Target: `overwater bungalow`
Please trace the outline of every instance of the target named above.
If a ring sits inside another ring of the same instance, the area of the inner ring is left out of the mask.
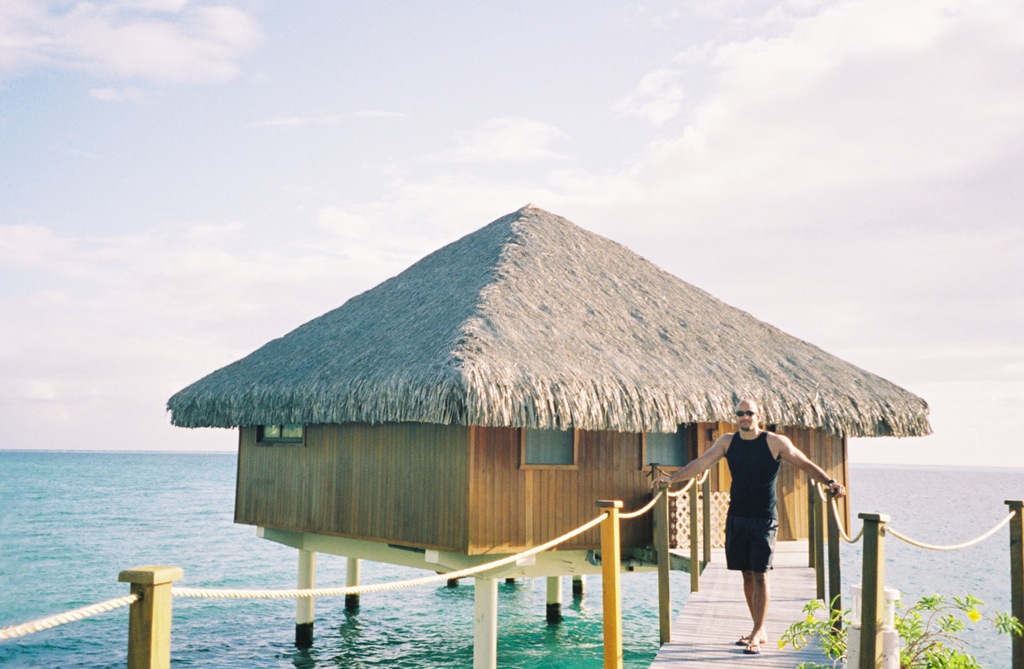
[[[924,399],[786,333],[664,271],[627,248],[539,208],[528,205],[428,255],[403,272],[178,392],[167,402],[174,426],[239,428],[236,522],[257,526],[262,537],[296,547],[306,556],[319,552],[447,571],[526,550],[579,526],[597,516],[596,499],[621,499],[628,511],[650,500],[650,467],[677,468],[704,452],[731,423],[735,403],[744,396],[757,400],[768,428],[785,434],[837,481],[848,482],[848,437],[925,435],[930,432]],[[596,528],[505,574],[550,577],[592,571],[600,535]],[[780,472],[780,540],[807,537],[807,482],[793,467]],[[641,567],[652,537],[649,516],[622,525],[623,554],[631,567]],[[728,491],[729,474],[724,462],[712,474],[712,490]]]

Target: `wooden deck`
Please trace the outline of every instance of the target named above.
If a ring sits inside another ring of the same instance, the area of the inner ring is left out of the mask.
[[[766,627],[768,642],[762,645],[760,656],[746,655],[743,647],[734,645],[738,638],[750,631],[751,621],[742,590],[742,579],[739,573],[726,571],[723,551],[716,550],[702,575],[698,592],[690,594],[679,617],[672,625],[672,642],[662,646],[651,667],[657,669],[698,666],[793,669],[802,662],[812,661],[827,663],[824,655],[815,645],[796,652],[788,644],[785,649],[778,649],[778,639],[789,625],[803,618],[802,608],[816,593],[814,570],[807,567],[807,541],[778,542],[773,570],[769,574],[771,599]]]

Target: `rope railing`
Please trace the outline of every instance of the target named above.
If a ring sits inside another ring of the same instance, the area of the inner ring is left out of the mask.
[[[983,534],[971,540],[959,544],[951,545],[933,545],[912,539],[900,533],[892,527],[887,525],[887,532],[891,534],[895,537],[907,543],[920,548],[937,551],[943,551],[956,550],[971,547],[989,538],[1001,529],[1011,521],[1017,512],[1012,511],[991,529]]]
[[[645,506],[633,512],[619,514],[619,519],[634,519],[650,511],[656,504],[661,497],[662,493],[660,490]]]
[[[939,545],[929,544],[909,537],[901,533],[890,525],[886,525],[886,531],[895,537],[911,545],[928,550],[943,551],[959,550],[973,546],[989,538],[1009,523],[1017,512],[1011,511],[991,529],[976,538],[955,545]],[[863,526],[856,536],[851,538],[841,521],[837,503],[834,498],[828,498],[824,492],[821,484],[814,484],[822,501],[828,501],[843,541],[853,544],[862,538],[864,531]]]
[[[677,491],[667,493],[669,497],[678,497],[686,493],[695,484],[702,485],[709,475],[710,471],[709,469],[704,471],[696,477],[689,479],[686,485]]]
[[[63,613],[13,626],[0,628],[0,640],[5,640],[17,638],[48,629],[64,624],[84,619],[97,614],[114,610],[118,608],[130,605],[139,600],[138,594],[132,594],[109,600]]]
[[[834,519],[840,533],[840,537],[844,542],[852,544],[856,543],[862,538],[864,530],[861,528],[857,535],[851,538],[847,530],[843,525],[838,508],[837,502],[835,498],[830,496],[825,493],[822,484],[816,482],[813,484],[819,497],[828,504],[831,509]]]
[[[240,598],[261,599],[286,598],[324,597],[372,592],[382,592],[443,582],[453,579],[469,577],[515,563],[524,558],[543,552],[580,534],[600,524],[608,514],[605,512],[579,527],[548,542],[517,554],[477,566],[427,577],[394,582],[332,588],[272,590],[248,590],[175,587],[171,589],[172,595],[182,597],[205,598]]]

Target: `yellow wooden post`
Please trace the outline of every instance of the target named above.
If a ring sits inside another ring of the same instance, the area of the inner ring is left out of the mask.
[[[604,669],[623,669],[622,625],[621,620],[620,555],[620,545],[619,510],[623,505],[622,501],[599,500],[596,505],[607,512],[607,516],[601,524],[603,616],[604,644]]]
[[[170,669],[170,657],[172,604],[171,586],[174,581],[182,578],[183,572],[179,567],[157,566],[145,566],[121,571],[117,580],[131,584],[131,592],[141,598],[131,605],[129,612],[128,654],[127,669]]]
[[[1015,514],[1014,518],[1010,520],[1010,554],[1011,584],[1011,614],[1016,617],[1019,621],[1024,622],[1024,507],[1024,502],[1018,500],[1005,502]],[[1012,661],[1010,666],[1016,669],[1024,668],[1024,637],[1017,635],[1012,635]]]
[[[882,666],[883,652],[883,626],[885,619],[884,581],[885,573],[885,551],[884,538],[889,516],[882,514],[862,514],[858,515],[864,522],[863,548],[860,660],[860,669],[878,669]]]
[[[826,506],[828,549],[829,601],[830,612],[842,612],[842,606],[841,587],[842,589],[840,550],[840,538],[839,527],[832,509],[833,500],[831,498]],[[837,616],[832,629],[837,632],[842,629],[842,616]]]
[[[658,578],[659,614],[659,632],[660,644],[671,642],[671,607],[670,584],[670,555],[669,551],[670,539],[670,499],[668,495],[669,485],[663,482],[658,488],[659,498],[654,509],[653,521],[654,545],[657,558]]]
[[[698,487],[694,481],[689,490],[689,519],[690,541],[690,580],[691,592],[695,592],[699,591],[699,579],[700,575],[699,562],[700,555],[699,551],[698,510]]]

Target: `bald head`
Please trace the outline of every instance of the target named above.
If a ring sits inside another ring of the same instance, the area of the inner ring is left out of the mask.
[[[759,431],[758,423],[759,417],[759,409],[755,401],[748,399],[742,399],[735,407],[736,421],[740,428],[741,432],[756,435]]]

